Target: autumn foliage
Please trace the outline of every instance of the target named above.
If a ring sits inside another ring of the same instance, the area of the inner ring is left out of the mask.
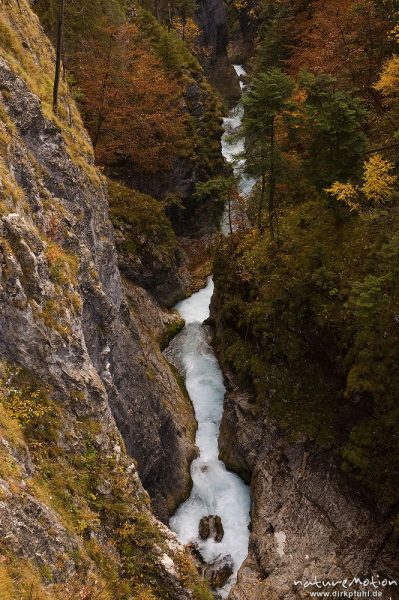
[[[381,66],[387,49],[393,45],[387,34],[391,25],[389,9],[383,9],[371,0],[360,2],[356,0],[316,0],[311,3],[310,18],[304,22],[299,19],[292,28],[296,33],[297,45],[288,65],[296,72],[302,68],[306,68],[317,74],[328,73],[339,78],[343,78],[356,87],[370,89]]]
[[[246,201],[248,225],[219,245],[214,266],[214,279],[218,297],[219,337],[216,342],[223,358],[243,384],[254,392],[260,413],[271,415],[290,439],[307,440],[310,449],[322,447],[357,485],[366,499],[379,505],[399,529],[399,489],[396,483],[399,471],[399,373],[397,362],[399,351],[399,183],[399,0],[239,0],[232,5],[240,15],[244,10],[257,33],[250,70],[251,82],[244,94],[244,114],[242,130],[246,174],[255,177],[255,184]]]
[[[84,92],[83,103],[87,124],[92,137],[97,160],[101,164],[108,165],[122,161],[129,161],[135,171],[151,173],[159,170],[171,168],[174,156],[182,151],[186,125],[180,88],[176,82],[163,70],[159,60],[154,54],[135,25],[130,23],[117,27],[109,26],[104,29],[104,35],[101,39],[88,42],[81,51],[77,68],[79,82]]]

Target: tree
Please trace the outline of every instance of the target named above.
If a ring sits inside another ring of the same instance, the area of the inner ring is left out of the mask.
[[[362,165],[362,156],[366,147],[367,139],[363,131],[366,113],[360,100],[353,97],[350,93],[336,89],[336,83],[335,79],[325,75],[315,77],[308,73],[302,73],[300,83],[306,93],[302,111],[302,119],[297,134],[300,138],[304,153],[306,173],[315,186],[320,190],[338,180],[344,180],[355,175]]]
[[[379,204],[391,201],[395,196],[397,180],[397,176],[393,174],[394,169],[394,165],[388,161],[384,160],[379,154],[375,154],[365,163],[364,168],[363,184],[361,189],[367,200],[373,203]]]
[[[396,53],[388,60],[384,64],[379,76],[378,80],[374,85],[374,89],[381,93],[388,102],[399,100],[399,57]]]
[[[292,79],[277,68],[272,68],[267,71],[259,73],[253,82],[252,88],[244,98],[243,135],[245,139],[246,148],[245,152],[247,169],[251,174],[260,177],[261,187],[257,219],[258,229],[263,230],[263,212],[268,186],[268,210],[269,228],[272,239],[275,239],[277,214],[275,201],[277,177],[276,162],[278,149],[276,143],[276,119],[287,114],[292,106],[291,99],[294,88],[294,83]]]
[[[135,172],[153,173],[159,170],[170,168],[174,157],[184,150],[183,141],[185,137],[185,119],[181,98],[181,91],[177,82],[168,77],[157,58],[135,25],[125,24],[119,27],[108,26],[107,35],[100,41],[90,42],[86,44],[81,54],[77,69],[79,81],[84,93],[83,104],[87,124],[92,137],[97,159],[102,165],[110,165],[129,160]]]
[[[273,66],[284,66],[291,57],[300,43],[301,38],[306,30],[307,26],[312,14],[313,4],[313,0],[264,0],[261,4],[260,18],[261,24],[260,28],[258,53],[260,70],[264,71]]]
[[[204,182],[200,182],[195,185],[195,196],[200,200],[210,200],[218,204],[225,205],[227,202],[228,214],[228,222],[230,235],[232,235],[234,231],[233,225],[232,204],[232,200],[237,199],[237,180],[233,177],[217,177]]]
[[[295,74],[304,67],[316,75],[329,72],[347,87],[354,87],[370,97],[374,101],[376,96],[372,87],[384,59],[392,51],[392,40],[387,34],[396,21],[397,0],[324,0],[313,0],[310,13],[308,11],[306,21],[300,20],[295,23],[294,32],[297,30],[300,41],[289,60],[290,67]]]
[[[347,205],[352,210],[358,210],[368,205],[382,205],[393,200],[397,195],[396,190],[397,176],[393,174],[394,169],[394,165],[388,161],[382,158],[379,154],[375,154],[364,163],[364,169],[362,185],[359,187],[349,183],[344,183],[336,182],[325,191],[332,195],[339,201]]]
[[[56,55],[55,72],[53,90],[53,108],[54,112],[57,112],[58,106],[58,98],[60,78],[63,57],[64,45],[64,29],[65,7],[65,0],[59,0],[59,9],[57,29]]]

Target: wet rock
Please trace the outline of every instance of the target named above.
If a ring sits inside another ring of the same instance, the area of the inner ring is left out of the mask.
[[[261,417],[254,407],[250,394],[239,389],[231,374],[225,372],[229,385],[221,429],[221,455],[229,468],[241,472],[244,467],[252,474],[252,524],[249,554],[239,571],[237,582],[229,593],[230,600],[295,600],[303,595],[291,586],[294,579],[303,581],[324,577],[328,572],[328,578],[334,580],[344,579],[348,573],[365,573],[398,572],[397,548],[389,519],[374,514],[353,487],[347,486],[335,464],[324,451],[309,451],[303,441],[292,442],[282,436],[271,418],[262,413]],[[396,589],[391,591],[392,600],[399,596]]]
[[[216,590],[222,588],[227,582],[233,573],[233,561],[232,556],[229,555],[219,558],[218,558],[205,569],[205,576],[209,582],[212,589]]]
[[[205,540],[212,538],[218,543],[221,542],[224,536],[224,530],[221,518],[217,515],[209,515],[201,519],[199,526],[199,535],[200,539]]]
[[[215,536],[215,542],[221,542],[224,536],[224,530],[221,518],[219,516],[215,516],[214,518]]]
[[[195,420],[185,408],[186,401],[161,354],[147,349],[141,335],[139,319],[136,315],[145,311],[148,303],[140,305],[135,315],[127,302],[118,268],[112,228],[108,216],[107,190],[99,177],[92,173],[92,154],[87,154],[84,166],[76,165],[71,158],[62,132],[44,114],[39,100],[5,60],[0,59],[0,77],[2,84],[3,104],[16,132],[9,150],[8,167],[24,195],[25,209],[0,216],[0,231],[7,242],[0,250],[0,356],[25,368],[54,387],[65,405],[83,418],[102,415],[103,420],[114,418],[130,454],[137,462],[141,479],[152,500],[154,511],[165,522],[189,491],[188,465],[194,453],[193,433]],[[71,261],[62,274],[65,291],[59,294],[56,267],[63,257]],[[37,205],[39,197],[46,197],[46,204],[38,212]],[[84,394],[85,402],[73,400]],[[145,332],[149,347],[152,337]],[[49,244],[42,239],[54,240]],[[78,396],[70,390],[78,390]]]
[[[191,597],[177,567],[183,550],[174,534],[155,520],[149,510],[149,499],[140,482],[135,463],[125,455],[125,447],[136,460],[141,477],[152,497],[154,510],[165,520],[189,489],[188,462],[194,446],[195,421],[187,402],[152,337],[163,322],[161,308],[153,304],[149,315],[151,299],[133,292],[138,308],[128,304],[119,273],[112,228],[109,220],[107,190],[101,175],[95,170],[94,159],[88,136],[77,117],[68,128],[63,117],[64,104],[56,124],[51,120],[46,97],[38,98],[43,82],[51,78],[54,53],[26,2],[18,13],[13,2],[2,5],[1,24],[12,32],[13,60],[11,64],[0,56],[2,150],[0,156],[0,369],[1,375],[23,371],[44,390],[48,389],[52,418],[58,417],[54,431],[47,431],[47,403],[39,433],[25,444],[21,430],[2,415],[0,443],[0,527],[1,549],[9,564],[18,564],[34,582],[30,596],[42,595],[38,585],[69,582],[62,589],[77,599],[84,578],[97,580],[102,567],[86,551],[82,539],[94,540],[102,557],[110,551],[117,570],[122,571],[123,559],[113,544],[118,520],[97,521],[95,509],[84,514],[79,509],[100,496],[120,512],[124,523],[130,510],[143,516],[146,527],[158,532],[161,543],[153,546],[152,559],[156,560],[156,579],[165,594],[177,600],[187,600]],[[78,478],[95,452],[102,470],[98,481],[81,482]],[[80,522],[57,510],[71,496],[71,508],[82,514]],[[28,71],[19,64],[22,42],[32,48]],[[49,457],[48,469],[28,445],[33,450],[39,446]],[[14,399],[13,382],[4,380],[0,385],[10,392]],[[59,466],[67,455],[64,486]],[[7,577],[6,587],[15,598]],[[124,439],[123,445],[115,423]]]
[[[197,20],[203,32],[203,43],[211,52],[211,61],[213,62],[217,57],[226,55],[227,51],[228,37],[228,21],[227,12],[225,4],[216,0],[200,0],[198,7]]]
[[[205,566],[205,562],[201,554],[197,543],[193,542],[191,542],[187,547],[190,553],[194,558],[197,562],[202,571],[201,567]]]
[[[205,540],[207,540],[210,536],[210,518],[212,517],[206,516],[208,517],[204,517],[200,520],[199,529],[199,535],[200,539]]]

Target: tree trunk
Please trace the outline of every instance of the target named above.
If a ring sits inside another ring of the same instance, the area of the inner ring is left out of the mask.
[[[262,149],[261,159],[262,163],[261,187],[261,192],[258,207],[258,226],[259,230],[263,230],[263,223],[262,216],[264,205],[266,189],[266,172],[265,174],[266,166],[266,162],[265,158],[264,149]]]
[[[100,137],[102,125],[104,121],[105,117],[105,101],[107,90],[107,86],[109,75],[111,59],[112,44],[113,42],[111,34],[109,40],[107,61],[106,70],[104,74],[101,89],[101,101],[96,120],[96,124],[93,137],[93,147],[96,148]]]
[[[275,236],[275,220],[276,216],[275,211],[275,191],[276,187],[275,164],[275,154],[274,150],[275,140],[274,116],[271,123],[270,142],[271,153],[270,162],[270,178],[269,201],[269,227],[272,240],[274,240]]]
[[[185,36],[187,17],[185,7],[182,12],[182,17],[181,15],[182,23],[182,38],[184,42],[185,40]]]
[[[231,208],[231,197],[230,190],[228,190],[228,217],[230,234],[232,237],[233,233],[232,219]]]
[[[171,5],[169,1],[168,6],[168,30],[169,32],[172,28],[172,22]]]
[[[59,85],[60,81],[62,60],[64,48],[64,28],[65,6],[65,0],[59,0],[59,9],[57,29],[56,61],[55,68],[55,73],[53,91],[53,109],[56,114],[58,107]]]

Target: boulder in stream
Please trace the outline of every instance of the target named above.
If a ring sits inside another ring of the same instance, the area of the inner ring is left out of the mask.
[[[233,560],[230,554],[225,556],[218,558],[205,569],[205,577],[209,582],[212,589],[215,590],[222,588],[227,582],[230,577],[233,573]]]
[[[221,542],[224,536],[224,530],[221,518],[217,515],[209,515],[202,518],[199,525],[199,535],[200,539],[204,541],[212,537],[217,543]]]
[[[196,542],[192,542],[187,545],[188,552],[189,551],[195,560],[200,570],[202,570],[200,569],[206,565],[206,564],[202,556],[197,543]]]

